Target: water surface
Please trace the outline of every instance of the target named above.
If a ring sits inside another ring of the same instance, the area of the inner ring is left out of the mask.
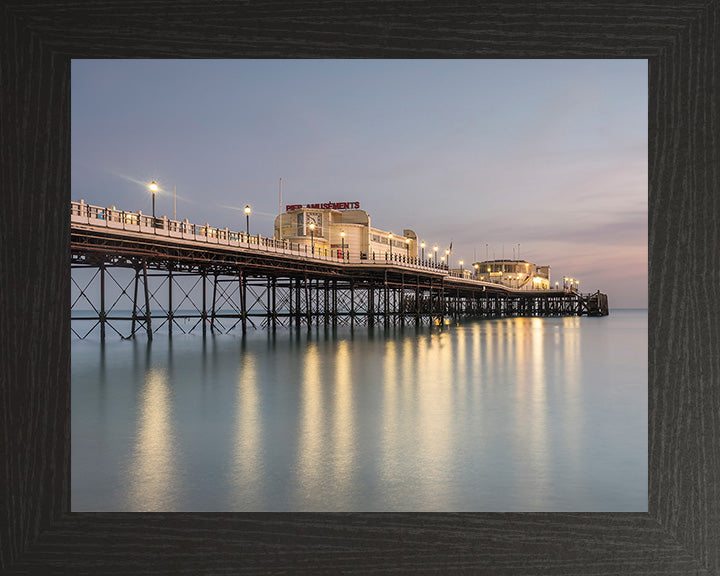
[[[72,345],[72,511],[647,511],[647,311],[614,311],[606,318],[516,318],[472,321],[438,328],[342,329],[251,331],[246,336],[157,335],[151,344],[142,335],[133,341],[74,341]]]

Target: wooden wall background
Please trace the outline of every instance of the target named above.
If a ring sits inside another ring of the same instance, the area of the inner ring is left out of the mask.
[[[720,190],[718,146],[720,0],[560,1],[533,2],[325,1],[132,0],[74,1],[6,0],[0,7],[0,417],[0,571],[9,574],[110,574],[471,573],[494,574],[720,574],[720,329],[718,245]],[[257,58],[272,57],[515,58],[645,58],[649,60],[650,199],[649,514],[69,514],[70,331],[69,327],[70,59],[89,57]]]

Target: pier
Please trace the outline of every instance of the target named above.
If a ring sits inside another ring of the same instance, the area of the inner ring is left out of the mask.
[[[609,314],[606,294],[582,294],[576,288],[519,290],[464,275],[407,255],[391,254],[378,258],[342,250],[322,250],[281,240],[189,223],[73,202],[71,206],[71,279],[79,294],[72,304],[72,324],[87,326],[72,332],[82,339],[99,328],[102,340],[110,330],[127,339],[144,332],[150,340],[159,329],[173,333],[246,331],[250,328],[270,329],[321,326],[388,326],[392,324],[438,324],[450,319],[520,316],[601,316]],[[88,281],[76,279],[76,271],[85,270]],[[129,330],[119,329],[119,323],[129,324]]]

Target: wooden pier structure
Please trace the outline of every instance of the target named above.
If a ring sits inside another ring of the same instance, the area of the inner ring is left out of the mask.
[[[111,329],[125,339],[143,331],[150,340],[158,330],[207,333],[256,328],[268,329],[350,325],[437,324],[449,319],[526,316],[608,315],[607,296],[599,292],[584,295],[574,289],[516,290],[498,284],[455,275],[444,268],[396,254],[394,258],[362,259],[346,252],[317,252],[280,240],[159,218],[78,203],[71,203],[71,265],[77,296],[72,305],[72,323],[91,327],[72,331],[82,339],[99,327],[102,340]],[[86,270],[83,280],[76,280],[80,270]],[[130,323],[124,334],[117,326]],[[80,311],[88,303],[93,312]]]

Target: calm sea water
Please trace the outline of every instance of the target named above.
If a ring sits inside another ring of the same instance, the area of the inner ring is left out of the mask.
[[[133,341],[73,341],[72,349],[72,510],[76,511],[647,511],[647,310],[615,311],[607,318],[521,318],[473,321],[439,328],[341,329],[333,331],[252,331],[247,335],[157,337],[150,345],[143,336]]]

